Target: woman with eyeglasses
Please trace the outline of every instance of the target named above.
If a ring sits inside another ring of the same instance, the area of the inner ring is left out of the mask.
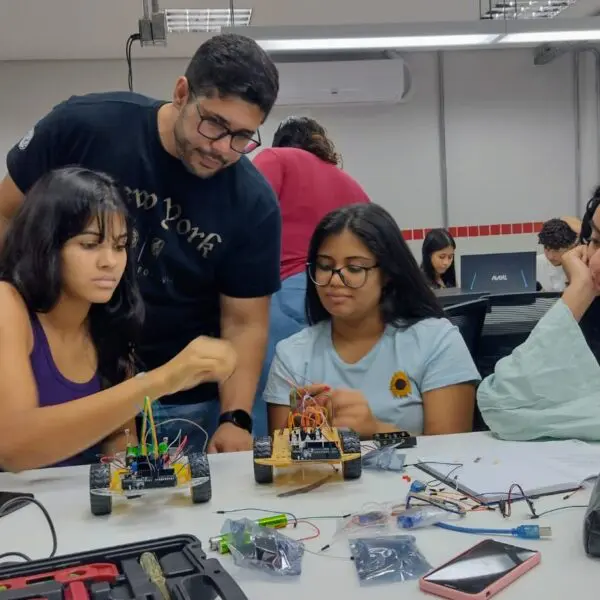
[[[289,412],[290,392],[295,385],[330,408],[329,420],[334,426],[351,428],[367,439],[380,432],[403,430],[416,434],[445,434],[471,431],[476,385],[480,378],[466,345],[457,328],[443,317],[443,311],[429,288],[394,219],[380,205],[362,204],[339,209],[327,215],[318,226],[311,239],[308,258],[307,317],[311,326],[278,344],[265,392],[272,429],[285,426]]]
[[[254,405],[253,414],[255,435],[267,435],[267,408],[263,396],[264,388],[277,343],[306,327],[304,307],[307,279],[305,267],[309,241],[316,226],[327,213],[339,207],[370,201],[365,191],[353,177],[341,168],[341,158],[327,132],[323,126],[312,118],[291,116],[281,121],[274,135],[271,148],[265,149],[252,162],[270,183],[277,197],[282,213],[281,289],[271,297],[268,346]]]

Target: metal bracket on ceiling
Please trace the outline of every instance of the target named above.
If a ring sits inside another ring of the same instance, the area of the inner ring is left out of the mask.
[[[558,58],[568,53],[575,52],[583,52],[591,50],[597,50],[598,46],[587,43],[567,43],[565,44],[556,45],[548,44],[540,45],[534,49],[534,64],[537,66],[541,66],[549,64]]]
[[[539,46],[534,49],[534,64],[537,66],[547,65],[556,59],[572,50],[572,45],[569,44],[559,45],[544,44]]]

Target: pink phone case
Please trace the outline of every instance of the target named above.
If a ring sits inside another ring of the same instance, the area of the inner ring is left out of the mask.
[[[522,563],[509,573],[486,588],[481,592],[477,594],[471,594],[445,587],[436,583],[426,581],[427,574],[419,580],[419,586],[422,591],[451,600],[486,600],[498,593],[535,566],[539,564],[541,560],[541,554],[537,550],[534,555]],[[439,567],[434,568],[430,573],[438,570],[446,566],[461,557],[473,548],[470,548]],[[480,542],[473,547],[478,545],[483,542]]]

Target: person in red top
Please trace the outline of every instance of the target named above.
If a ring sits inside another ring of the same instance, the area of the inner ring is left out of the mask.
[[[264,150],[254,159],[253,164],[270,183],[279,201],[282,218],[281,289],[273,295],[271,300],[269,344],[254,406],[255,434],[259,435],[256,427],[259,422],[266,427],[266,409],[262,394],[276,345],[280,341],[296,333],[305,326],[304,301],[306,290],[306,260],[310,239],[316,227],[325,215],[334,210],[346,205],[371,202],[360,184],[341,168],[341,158],[323,127],[313,119],[305,117],[290,117],[281,122],[274,135],[272,147]]]

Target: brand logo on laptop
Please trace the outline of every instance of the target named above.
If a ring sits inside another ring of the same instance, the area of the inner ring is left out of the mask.
[[[506,281],[509,279],[508,278],[507,274],[495,274],[491,276],[491,281]]]

